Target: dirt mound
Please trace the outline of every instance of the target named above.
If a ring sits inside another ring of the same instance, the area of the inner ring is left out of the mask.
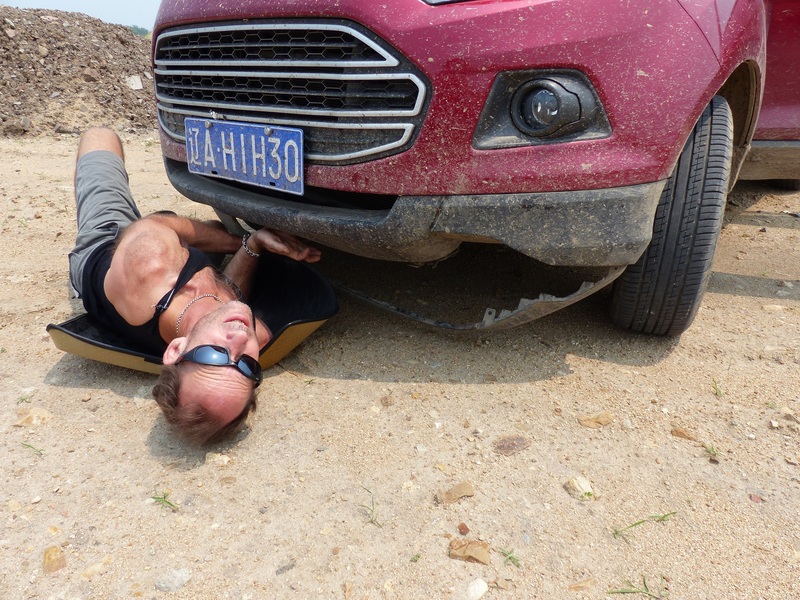
[[[151,131],[157,126],[150,60],[150,40],[136,36],[126,27],[109,24],[83,14],[53,10],[24,10],[0,5],[2,28],[0,35],[0,135],[35,135],[81,131],[90,125],[102,125],[131,132],[143,130]]]

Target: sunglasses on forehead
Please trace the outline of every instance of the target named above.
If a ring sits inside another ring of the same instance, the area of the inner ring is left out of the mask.
[[[208,366],[228,366],[236,368],[242,375],[255,382],[256,387],[261,383],[262,377],[262,368],[256,359],[244,353],[237,361],[231,360],[230,354],[227,348],[221,346],[211,345],[200,345],[180,355],[175,363],[188,362]]]

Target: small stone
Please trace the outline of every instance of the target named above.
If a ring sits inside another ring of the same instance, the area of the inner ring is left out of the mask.
[[[9,119],[4,125],[4,132],[9,135],[23,135],[25,132],[25,130],[21,123],[18,119]]]
[[[190,581],[192,575],[190,570],[187,568],[182,568],[162,574],[157,580],[155,586],[157,590],[165,592],[173,592],[177,591]]]
[[[566,482],[563,487],[572,497],[581,500],[592,500],[595,496],[592,486],[589,480],[582,476],[578,476]]]
[[[61,549],[57,546],[51,546],[44,551],[43,569],[46,574],[52,573],[66,567],[66,560]]]
[[[27,410],[22,410],[18,412],[18,416],[22,418],[13,425],[17,427],[33,427],[45,424],[52,418],[52,414],[46,410],[38,407],[34,407]]]
[[[383,396],[380,400],[382,406],[385,407],[389,407],[395,404],[396,400],[390,395],[386,395],[388,396]]]
[[[691,441],[697,441],[693,435],[683,428],[676,427],[671,430],[671,435],[683,439]]]
[[[466,540],[455,538],[449,543],[449,556],[454,559],[485,564],[490,564],[490,548],[487,542],[476,540]]]
[[[519,452],[529,447],[532,441],[520,435],[512,435],[510,436],[505,436],[498,439],[493,443],[493,450],[497,453],[506,456],[510,456]]]
[[[489,589],[487,582],[479,578],[474,580],[468,585],[467,590],[467,596],[468,600],[478,600],[484,596]]]
[[[57,124],[54,131],[58,134],[76,134],[80,131],[73,127],[67,125],[61,124]]]
[[[756,435],[752,433],[751,433],[747,435],[747,438],[750,440],[754,440],[756,439]]]
[[[781,424],[777,421],[773,420],[770,420],[770,425],[771,429],[779,429],[781,428]]]
[[[86,68],[83,72],[83,78],[85,82],[92,83],[100,81],[102,75],[95,69],[90,68]]]
[[[138,90],[142,90],[143,86],[141,77],[137,75],[133,75],[135,76],[130,76],[126,78],[126,83],[129,88],[135,91]]]
[[[590,577],[588,578],[570,585],[568,586],[569,591],[584,591],[588,590],[597,585],[597,579],[594,577]]]
[[[464,497],[471,497],[475,495],[475,489],[472,483],[468,482],[461,482],[443,493],[437,495],[435,499],[438,504],[450,504],[455,502]]]
[[[578,419],[579,424],[585,427],[595,429],[599,429],[602,427],[611,423],[613,419],[612,415],[608,412],[604,412],[589,416],[590,415],[579,416]]]
[[[467,535],[470,531],[469,527],[464,523],[462,522],[457,526],[458,530],[461,535]]]

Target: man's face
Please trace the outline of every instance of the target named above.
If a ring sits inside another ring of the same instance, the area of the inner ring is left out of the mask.
[[[254,382],[246,377],[233,366],[210,366],[187,362],[180,363],[181,379],[179,405],[189,402],[201,405],[225,424],[229,423],[242,412],[253,390]],[[258,359],[260,349],[255,330],[255,322],[251,309],[244,303],[233,301],[224,304],[219,308],[200,319],[187,336],[186,351],[201,345],[212,345],[221,346],[227,349],[232,360],[236,360],[244,354]]]

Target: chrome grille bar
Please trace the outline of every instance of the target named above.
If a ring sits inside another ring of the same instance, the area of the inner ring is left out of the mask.
[[[380,82],[387,91],[383,93],[363,88],[363,84],[376,81],[373,75],[338,75],[334,74],[221,71],[164,70],[156,69],[155,74],[161,77],[155,94],[159,100],[178,102],[186,105],[211,107],[220,109],[227,106],[236,109],[249,109],[258,112],[273,112],[322,116],[357,117],[413,116],[419,114],[424,100],[424,84],[416,75],[394,74],[383,75]],[[326,109],[323,105],[325,100],[332,104],[340,103],[355,106],[364,102],[397,104],[397,108],[361,110],[344,106],[338,109]],[[233,98],[239,95],[248,95],[256,97],[253,102],[214,101],[214,96],[226,95]],[[290,104],[291,99],[309,99],[310,108],[297,108]],[[260,101],[271,95],[283,97],[289,100],[284,102],[277,101],[271,106]],[[202,83],[214,77],[235,85]],[[349,84],[362,84],[362,88],[352,91],[344,88]],[[176,77],[185,77],[187,83],[178,84],[172,83]],[[259,87],[246,87],[254,80],[258,81]],[[281,87],[281,82],[297,81],[297,85],[285,84]],[[210,98],[197,100],[198,95]],[[195,96],[186,99],[182,94]],[[320,98],[315,105],[313,98]],[[242,81],[236,86],[235,80]]]
[[[398,59],[352,26],[328,23],[305,24],[301,23],[251,23],[189,28],[164,32],[158,38],[159,50],[165,54],[158,64],[166,65],[175,64],[183,66],[209,65],[214,66],[285,66],[288,62],[301,67],[396,67],[399,63]],[[304,50],[308,57],[302,58],[286,54],[285,58],[275,58],[268,60],[257,58],[242,60],[229,59],[215,61],[211,51],[223,49],[272,49],[276,55],[280,55],[279,49]],[[300,34],[305,39],[317,32],[323,35],[340,34],[345,41],[339,43],[316,40],[299,41],[299,34],[291,42],[278,40],[272,43],[268,40],[252,40],[240,35],[240,41],[211,43],[211,39],[219,39],[224,35],[233,36],[250,33],[259,34],[269,33]],[[308,58],[326,51],[333,49],[348,50],[350,58],[341,57],[327,58]],[[191,53],[203,58],[184,58],[181,54]],[[198,39],[208,39],[207,44],[198,43]],[[169,58],[177,53],[180,58]]]
[[[421,124],[428,98],[426,80],[416,67],[383,42],[359,26],[348,22],[272,22],[236,23],[168,30],[158,36],[155,51],[155,78],[160,124],[173,139],[184,142],[183,116],[195,116],[300,127],[304,129],[309,162],[338,163],[356,162],[401,151],[411,143]],[[328,135],[335,129],[337,136]]]

